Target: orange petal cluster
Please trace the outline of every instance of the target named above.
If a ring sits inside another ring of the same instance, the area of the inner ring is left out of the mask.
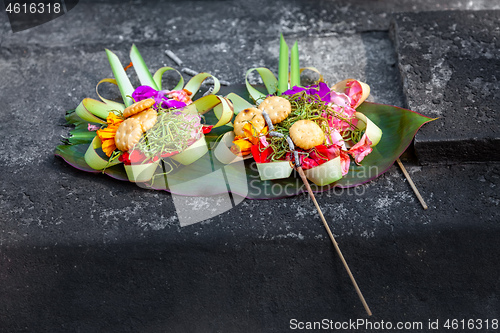
[[[255,128],[250,121],[243,126],[244,136],[236,136],[234,142],[233,140],[233,145],[230,149],[233,153],[238,155],[243,156],[247,155],[251,153],[251,147],[259,142],[259,137],[267,134],[268,130],[267,126],[263,128],[260,132],[257,132]]]
[[[116,149],[115,138],[116,132],[119,126],[124,120],[113,113],[109,112],[107,119],[107,127],[97,130],[97,135],[100,139],[102,143],[102,150],[109,158]]]

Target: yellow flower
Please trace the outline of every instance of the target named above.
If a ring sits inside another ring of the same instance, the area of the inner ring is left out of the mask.
[[[119,126],[124,120],[113,113],[111,111],[106,118],[108,126],[102,129],[97,130],[97,135],[100,139],[102,143],[102,150],[109,158],[116,149],[115,138],[116,132]]]

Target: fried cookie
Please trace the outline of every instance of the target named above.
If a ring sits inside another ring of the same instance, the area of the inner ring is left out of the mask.
[[[148,109],[140,112],[130,117],[129,119],[136,119],[140,122],[142,129],[143,132],[145,132],[153,127],[157,120],[157,113],[154,109],[150,108]]]
[[[240,136],[244,136],[243,126],[247,123],[251,122],[256,131],[259,132],[264,128],[266,124],[264,119],[262,115],[261,116],[262,111],[256,108],[253,107],[240,111],[235,118],[234,123],[234,131],[235,135]]]
[[[126,108],[123,112],[123,117],[127,118],[144,110],[146,110],[150,108],[155,104],[155,100],[153,98],[149,98],[135,103]]]
[[[288,117],[291,112],[291,106],[290,101],[282,97],[276,96],[269,96],[263,102],[262,101],[258,107],[261,110],[265,110],[269,116],[273,124],[279,123]]]
[[[122,122],[118,128],[116,132],[115,139],[115,144],[118,149],[122,151],[127,151],[134,147],[134,145],[138,143],[143,133],[142,127],[140,121],[134,118],[130,118]]]
[[[314,147],[323,143],[325,136],[321,128],[314,122],[310,120],[299,120],[293,124],[290,128],[289,133],[291,138],[296,146],[306,150]]]

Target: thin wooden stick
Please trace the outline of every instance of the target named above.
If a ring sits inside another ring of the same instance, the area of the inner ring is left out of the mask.
[[[360,299],[368,315],[371,317],[372,313],[361,291],[358,286],[356,281],[338,245],[320,208],[317,202],[307,179],[302,168],[303,167],[298,166],[297,170],[304,183],[311,198],[319,214],[322,221],[333,244],[337,253],[339,256],[349,276]]]
[[[424,210],[428,209],[428,207],[411,178],[409,174],[406,169],[402,163],[399,158],[396,161],[403,172],[410,185],[421,204]]]

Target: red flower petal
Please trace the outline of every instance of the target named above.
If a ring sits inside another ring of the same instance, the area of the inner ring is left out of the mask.
[[[202,128],[203,134],[208,134],[211,130],[213,127],[213,125],[203,125]]]
[[[341,151],[340,146],[335,144],[330,146],[320,145],[316,146],[308,151],[308,155],[301,154],[301,160],[302,168],[305,170],[318,166],[331,160],[339,156]]]
[[[274,152],[272,148],[268,147],[262,151],[259,150],[262,149],[260,142],[259,144],[251,146],[251,150],[254,160],[258,163],[264,163],[269,162],[268,157]]]

